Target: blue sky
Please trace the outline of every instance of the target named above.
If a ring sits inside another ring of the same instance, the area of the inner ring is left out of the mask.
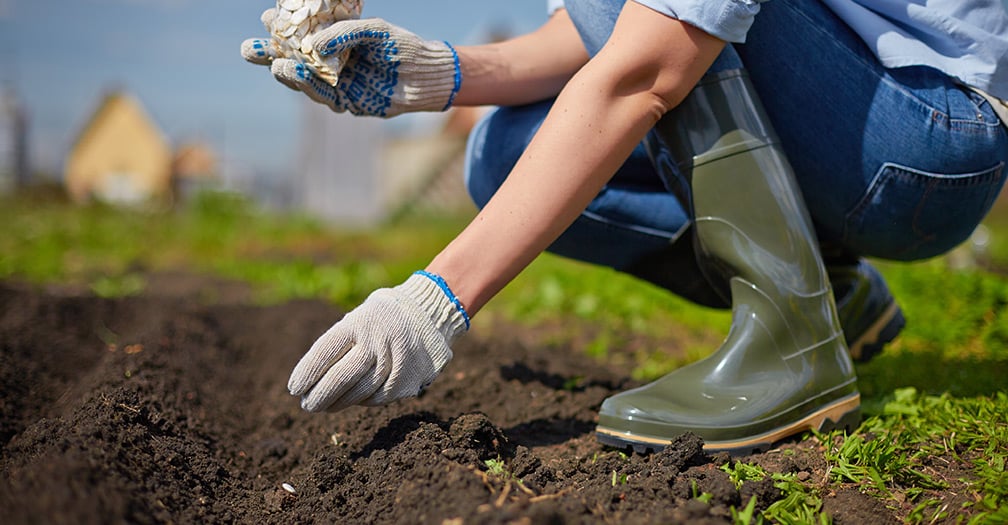
[[[173,143],[195,138],[209,141],[232,162],[240,163],[255,171],[275,172],[293,164],[301,105],[299,95],[276,83],[266,69],[245,63],[238,54],[241,40],[265,34],[259,20],[261,11],[273,5],[273,0],[0,0],[0,85],[12,87],[30,112],[32,157],[38,167],[58,170],[72,141],[107,90],[121,87],[136,95]],[[365,0],[364,16],[378,16],[425,36],[459,44],[475,42],[487,29],[504,27],[518,33],[536,28],[545,18],[545,0],[511,0],[502,3],[465,0]]]

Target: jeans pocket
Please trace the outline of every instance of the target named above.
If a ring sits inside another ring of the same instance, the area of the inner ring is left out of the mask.
[[[965,240],[989,211],[1004,182],[1004,161],[979,172],[961,174],[944,174],[927,172],[892,163],[885,163],[876,174],[864,195],[846,216],[844,227],[844,245],[862,255],[898,260],[917,260],[935,256],[946,252]]]
[[[1000,123],[1000,118],[994,109],[990,101],[985,98],[975,91],[967,87],[962,87],[972,103],[972,110],[974,111],[975,119],[971,119],[973,124],[984,125],[996,129]]]

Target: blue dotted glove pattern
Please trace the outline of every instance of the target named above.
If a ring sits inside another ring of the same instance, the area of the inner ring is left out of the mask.
[[[256,56],[264,59],[268,56],[266,51],[269,47],[269,43],[263,40],[257,39],[253,41],[253,47],[255,51]]]
[[[343,35],[329,41],[321,55],[328,56],[339,53],[349,47],[353,48],[348,61],[344,66],[337,89],[341,98],[339,102],[343,110],[359,115],[387,116],[387,111],[391,105],[395,90],[399,83],[399,68],[401,64],[397,42],[387,31],[364,30]]]
[[[302,85],[298,86],[293,86],[309,95],[309,97],[316,101],[327,105],[333,110],[337,112],[344,112],[348,110],[346,105],[339,93],[335,88],[315,75],[311,68],[304,63],[298,62],[295,67],[295,72]]]

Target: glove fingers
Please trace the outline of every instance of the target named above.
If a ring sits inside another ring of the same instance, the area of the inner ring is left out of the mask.
[[[346,51],[354,49],[363,50],[369,50],[374,47],[375,43],[385,43],[389,40],[391,26],[386,22],[380,19],[360,19],[339,21],[319,32],[313,38],[313,47],[320,56],[325,57],[342,55]]]
[[[351,331],[344,328],[344,322],[340,321],[319,337],[309,350],[300,360],[292,372],[288,382],[288,389],[292,395],[303,395],[314,385],[346,354],[355,346]]]
[[[304,63],[289,59],[275,59],[271,66],[271,72],[278,81],[290,88],[304,93],[316,102],[324,104],[337,113],[345,111],[345,106],[342,102],[342,97],[338,90],[317,76],[311,68]]]
[[[302,91],[310,95],[310,90],[305,90],[301,88],[305,87],[310,88],[305,82],[304,76],[311,74],[310,70],[303,64],[295,60],[283,58],[278,58],[271,63],[271,72],[278,81],[293,90]]]
[[[417,353],[414,357],[413,366],[407,367],[393,367],[381,388],[377,390],[369,397],[360,401],[359,404],[367,406],[378,406],[387,404],[398,399],[418,396],[435,380],[444,364],[439,366],[434,364],[429,355]],[[451,360],[451,352],[445,345],[448,355],[448,360]],[[430,352],[430,346],[426,349]],[[413,344],[422,344],[418,342]]]
[[[340,410],[354,404],[353,400],[344,398],[347,391],[362,391],[370,389],[369,395],[381,385],[370,382],[368,375],[372,375],[375,368],[375,356],[360,345],[356,346],[326,372],[310,391],[301,397],[301,405],[304,410],[312,412],[327,410]]]
[[[369,374],[361,378],[354,387],[344,393],[338,402],[339,408],[335,404],[327,410],[338,410],[350,406],[359,404],[363,401],[374,397],[376,393],[382,391],[391,370],[391,364],[390,360],[379,357],[373,365]],[[386,403],[393,400],[389,399]]]
[[[259,65],[269,65],[272,61],[278,57],[270,39],[255,38],[251,38],[242,42],[241,47],[241,55],[248,62]]]
[[[267,32],[272,33],[277,12],[275,8],[269,8],[264,11],[261,15],[260,19],[265,28]]]

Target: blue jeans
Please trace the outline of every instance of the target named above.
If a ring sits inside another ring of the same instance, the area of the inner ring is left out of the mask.
[[[964,241],[987,213],[1008,175],[1008,134],[987,101],[940,72],[925,66],[885,70],[857,36],[821,3],[778,0],[764,4],[744,45],[729,46],[711,70],[745,66],[781,140],[813,219],[820,242],[851,255],[900,260],[918,260],[942,254]],[[634,266],[681,240],[691,221],[688,209],[659,178],[643,146],[638,147],[572,226],[550,248],[551,252],[633,273]],[[483,206],[500,186],[542,122],[553,101],[548,100],[526,106],[497,108],[479,123],[470,136],[466,165],[466,186],[477,205]],[[619,0],[566,0],[567,9],[589,53],[594,55],[608,38],[623,2]],[[683,280],[703,280],[698,274]]]

